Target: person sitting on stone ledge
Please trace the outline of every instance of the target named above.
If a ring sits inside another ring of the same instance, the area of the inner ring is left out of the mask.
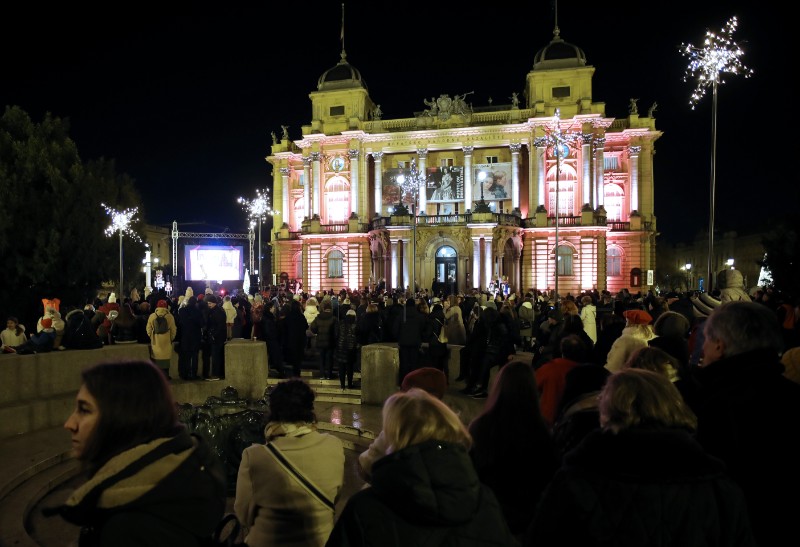
[[[6,328],[0,334],[0,340],[2,347],[2,351],[5,353],[14,353],[13,348],[24,344],[28,339],[26,334],[24,325],[21,325],[16,317],[10,316],[7,320]]]
[[[99,363],[81,372],[82,385],[76,397],[74,410],[64,425],[72,437],[72,456],[79,460],[88,478],[61,506],[44,508],[45,516],[61,515],[67,521],[81,527],[79,545],[83,546],[158,546],[201,545],[211,534],[224,513],[226,505],[226,490],[224,470],[219,459],[199,436],[191,435],[178,419],[178,410],[170,388],[159,368],[148,361]]]

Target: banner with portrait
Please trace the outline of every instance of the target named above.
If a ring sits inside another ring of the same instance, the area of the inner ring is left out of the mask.
[[[459,166],[446,166],[444,167],[432,167],[426,169],[426,198],[428,202],[446,202],[463,201],[464,197],[464,178],[463,167]]]
[[[512,174],[511,163],[489,163],[487,164],[477,164],[473,166],[473,200],[478,202],[481,198],[481,190],[483,187],[483,197],[484,201],[495,201],[511,199],[511,182]]]

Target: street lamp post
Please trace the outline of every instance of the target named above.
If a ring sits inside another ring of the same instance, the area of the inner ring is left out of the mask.
[[[102,202],[101,205],[112,219],[112,223],[105,230],[106,236],[111,236],[119,231],[119,295],[120,299],[124,298],[123,285],[124,276],[123,269],[123,249],[122,245],[123,237],[123,233],[127,233],[131,237],[141,242],[141,238],[134,232],[130,229],[130,225],[138,219],[134,219],[138,211],[137,207],[127,209],[120,211],[111,208]]]
[[[143,268],[146,278],[145,295],[152,293],[152,266],[159,263],[159,257],[152,258],[151,248],[149,244],[145,243],[145,257],[142,262],[143,262]]]
[[[271,216],[278,213],[271,209],[268,189],[257,189],[255,198],[249,200],[242,197],[238,197],[238,202],[247,213],[250,220],[250,227],[254,228],[257,220],[258,232],[258,271],[257,269],[259,291],[263,289],[262,256],[262,222],[267,216]]]
[[[691,44],[681,44],[681,51],[690,61],[684,76],[684,81],[696,77],[697,83],[690,100],[692,110],[705,94],[708,87],[712,88],[711,164],[710,173],[708,254],[707,261],[707,292],[712,291],[715,201],[717,124],[717,108],[718,86],[723,83],[722,74],[726,72],[732,74],[742,73],[746,78],[752,75],[752,70],[744,66],[740,59],[743,55],[743,51],[733,40],[733,34],[738,24],[737,19],[734,15],[728,22],[721,32],[717,34],[707,30],[703,47],[697,47]]]
[[[563,158],[569,156],[569,148],[568,143],[575,140],[576,136],[568,134],[562,130],[560,122],[560,109],[556,109],[554,115],[553,124],[544,137],[538,138],[536,144],[551,147],[556,160],[555,201],[555,242],[554,249],[555,281],[555,300],[554,304],[558,309],[560,300],[559,291],[559,242],[560,168]]]

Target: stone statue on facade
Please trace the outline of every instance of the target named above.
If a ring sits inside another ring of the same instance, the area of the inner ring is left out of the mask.
[[[629,114],[634,115],[638,115],[638,106],[637,104],[639,99],[635,98],[630,98],[629,101]]]
[[[374,109],[372,115],[373,119],[376,120],[381,120],[382,115],[382,111],[379,103]]]
[[[281,126],[282,130],[282,138],[283,140],[287,140],[289,139],[288,130],[288,126],[283,125]]]
[[[519,100],[517,92],[513,92],[511,98],[510,96],[512,107],[513,108],[518,108],[519,106]]]
[[[278,143],[277,137],[274,131],[272,132],[271,133],[272,143],[273,145],[277,145]]]
[[[654,102],[651,106],[648,111],[648,116],[649,118],[653,118],[653,115],[657,108],[657,102]]]

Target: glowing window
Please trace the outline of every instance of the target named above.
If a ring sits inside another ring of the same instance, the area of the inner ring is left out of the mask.
[[[299,198],[294,201],[294,216],[293,220],[292,227],[295,231],[298,230],[302,220],[306,217],[305,200],[304,198]]]
[[[621,276],[622,260],[622,252],[620,248],[616,247],[609,247],[607,250],[607,276]]]
[[[331,250],[327,256],[327,278],[340,278],[344,277],[343,268],[344,256],[342,252],[338,250]]]
[[[566,245],[560,245],[558,248],[558,275],[563,276],[568,276],[573,275],[573,253],[572,248]]]
[[[325,206],[325,223],[329,224],[347,222],[350,212],[350,187],[347,179],[341,176],[334,176],[329,179],[325,185],[325,192],[324,196]]]
[[[624,191],[620,184],[611,183],[604,185],[604,207],[607,212],[607,221],[622,221],[623,219],[622,215],[623,209]]]

